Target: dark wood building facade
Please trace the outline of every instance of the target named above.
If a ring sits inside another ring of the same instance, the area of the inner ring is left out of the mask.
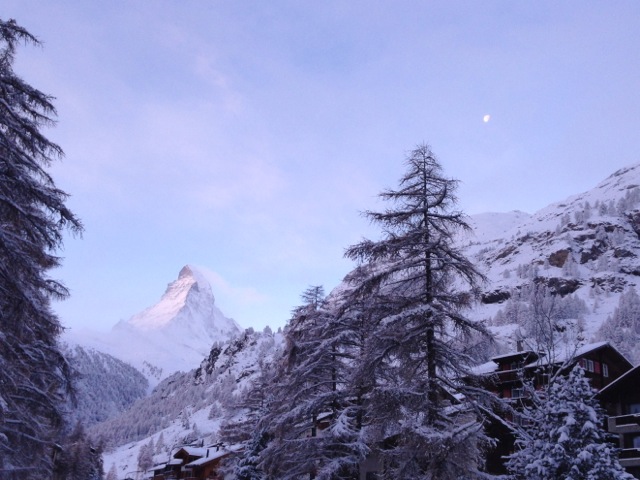
[[[618,445],[621,450],[620,457],[620,462],[625,469],[636,477],[640,479],[640,364],[609,384],[599,392],[598,396],[608,415],[608,431],[618,438]]]
[[[542,353],[529,350],[514,352],[494,357],[485,364],[478,366],[476,372],[484,377],[485,387],[500,398],[506,399],[516,411],[527,403],[523,381],[531,382],[536,389],[541,389],[548,383],[549,375],[555,373],[560,369],[568,373],[578,362],[585,371],[585,375],[595,389],[599,391],[612,384],[632,369],[632,365],[620,352],[607,342],[600,342],[585,345],[575,350],[556,355],[555,359],[549,359]],[[493,422],[488,428],[488,434],[497,440],[497,446],[488,453],[486,467],[489,472],[502,475],[507,472],[504,466],[505,456],[513,452],[515,439],[507,425],[512,422],[517,423],[519,419],[506,412],[504,416],[505,423]]]

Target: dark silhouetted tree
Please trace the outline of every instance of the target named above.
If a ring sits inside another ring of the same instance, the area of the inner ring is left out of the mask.
[[[103,472],[102,447],[94,444],[87,436],[82,425],[78,422],[69,435],[62,439],[60,450],[56,459],[53,478],[55,480],[103,480]]]
[[[372,330],[363,358],[359,359],[357,367],[369,387],[366,393],[365,436],[371,448],[377,448],[385,466],[384,474],[393,478],[473,478],[478,474],[482,447],[486,440],[478,414],[480,404],[490,399],[488,394],[460,380],[474,378],[468,367],[475,362],[465,352],[465,339],[474,334],[489,338],[484,326],[465,317],[464,309],[470,306],[482,277],[473,265],[456,247],[456,234],[469,228],[462,213],[456,210],[456,181],[445,177],[439,163],[427,145],[420,145],[407,156],[407,169],[396,190],[386,190],[380,197],[391,205],[384,212],[366,212],[366,216],[382,229],[382,240],[366,240],[347,249],[346,256],[359,262],[345,304],[354,304],[368,320]]]
[[[13,70],[14,57],[19,42],[38,44],[37,39],[13,21],[0,21],[0,477],[24,479],[50,477],[52,466],[52,445],[62,421],[60,406],[69,383],[69,367],[56,342],[62,328],[50,305],[51,299],[60,299],[69,295],[63,285],[48,276],[48,271],[61,263],[55,252],[61,248],[64,230],[81,231],[81,224],[65,205],[67,194],[56,187],[46,169],[52,161],[62,156],[62,150],[43,135],[40,129],[53,123],[55,111],[51,98],[23,81]]]
[[[303,304],[295,309],[285,332],[286,344],[282,363],[268,397],[267,412],[258,424],[256,431],[260,434],[253,439],[252,446],[261,448],[256,463],[269,478],[294,479],[307,477],[319,479],[352,478],[357,475],[358,465],[368,452],[366,445],[359,437],[357,384],[352,376],[357,359],[357,330],[349,317],[337,315],[335,299],[325,297],[322,287],[311,287],[302,294]]]

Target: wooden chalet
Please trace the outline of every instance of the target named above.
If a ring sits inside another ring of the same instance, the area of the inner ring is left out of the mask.
[[[572,352],[564,352],[549,360],[543,353],[530,350],[524,350],[493,357],[491,361],[476,367],[475,372],[484,378],[484,386],[499,397],[509,400],[516,409],[526,403],[523,381],[531,381],[536,389],[541,389],[548,383],[549,375],[561,369],[567,374],[578,362],[585,371],[585,375],[596,390],[603,390],[632,369],[632,365],[617,349],[607,342],[601,342],[585,345]],[[494,421],[488,428],[488,435],[498,440],[496,447],[488,453],[486,467],[488,472],[496,474],[505,474],[504,457],[513,452],[515,439],[507,425]],[[506,414],[505,419],[506,423],[519,421]]]
[[[607,426],[608,431],[617,437],[619,446],[621,450],[619,459],[621,464],[626,470],[637,478],[640,478],[640,364],[606,386],[598,393],[598,397],[607,412],[608,417]]]
[[[225,448],[219,444],[207,447],[200,447],[184,446],[179,448],[168,462],[154,466],[150,471],[148,477],[154,480],[218,480],[223,478],[219,472],[219,468],[222,460],[233,452],[231,449]]]
[[[565,368],[568,373],[578,362],[585,371],[585,375],[595,389],[600,390],[632,368],[632,364],[616,349],[608,341],[584,345],[573,352],[562,352],[553,359],[549,360],[544,353],[529,350],[514,352],[494,357],[490,361],[476,368],[476,372],[486,377],[486,387],[500,397],[516,399],[521,398],[523,393],[522,386],[523,379],[532,380],[535,387],[539,388],[546,384],[548,380],[547,376],[550,371],[555,372],[560,368]]]

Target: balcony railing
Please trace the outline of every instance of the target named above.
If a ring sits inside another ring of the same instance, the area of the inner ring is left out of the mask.
[[[629,449],[624,449],[620,452],[619,457],[621,459],[636,459],[634,458],[640,459],[640,449],[638,448],[627,448]]]
[[[615,426],[632,425],[640,425],[640,414],[632,414],[628,415],[619,416],[614,418]]]
[[[509,370],[505,371],[500,371],[496,372],[500,383],[511,382],[513,382],[521,380],[521,376],[519,371],[515,370]]]

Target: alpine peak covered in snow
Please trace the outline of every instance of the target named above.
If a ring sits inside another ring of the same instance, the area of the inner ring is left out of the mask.
[[[197,367],[207,355],[215,342],[225,341],[238,335],[242,330],[234,320],[225,316],[216,305],[212,289],[205,273],[188,264],[181,269],[178,278],[170,283],[158,303],[133,316],[128,321],[119,321],[109,333],[83,332],[68,335],[67,342],[88,346],[130,363],[146,375],[152,387],[161,379],[176,371],[188,371]]]
[[[208,332],[217,332],[225,336],[229,334],[236,334],[241,330],[234,321],[225,317],[215,304],[215,299],[211,287],[204,274],[194,266],[188,265],[181,269],[177,279],[170,283],[158,303],[133,316],[128,320],[127,324],[141,331],[156,330],[175,327],[191,329],[197,334],[197,330],[202,328]]]

